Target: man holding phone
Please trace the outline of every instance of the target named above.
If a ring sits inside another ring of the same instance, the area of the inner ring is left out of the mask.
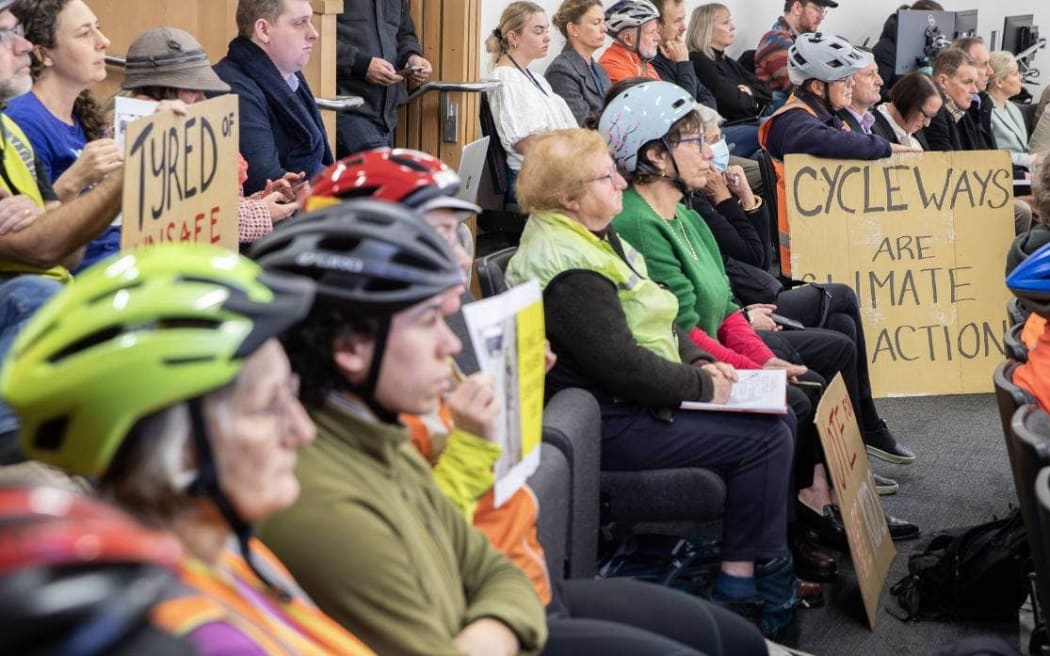
[[[411,16],[408,0],[360,0],[346,3],[337,23],[337,89],[340,94],[361,96],[365,103],[357,111],[340,113],[337,119],[337,158],[363,150],[392,145],[392,133],[397,121],[397,108],[407,100],[407,83],[422,84],[431,78],[432,66],[423,56]]]

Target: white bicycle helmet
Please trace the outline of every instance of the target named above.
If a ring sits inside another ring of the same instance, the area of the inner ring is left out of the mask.
[[[656,7],[648,0],[620,0],[605,10],[605,24],[608,35],[614,38],[624,29],[633,27],[637,28],[653,20],[658,20],[660,16]]]
[[[795,85],[801,85],[807,80],[813,79],[825,82],[831,82],[843,79],[867,67],[874,60],[871,54],[858,49],[843,37],[836,35],[826,35],[818,32],[799,35],[789,50],[788,55],[789,80]]]

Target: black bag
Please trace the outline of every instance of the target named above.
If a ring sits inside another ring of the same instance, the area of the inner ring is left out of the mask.
[[[1018,611],[1028,592],[1027,575],[1030,570],[1030,554],[1026,531],[1019,509],[1013,509],[1006,517],[975,526],[938,532],[923,552],[910,556],[908,565],[909,573],[890,589],[904,612],[904,616],[890,610],[891,614],[903,620],[935,619],[984,620],[1016,620]]]
[[[730,281],[732,292],[742,307],[755,303],[776,303],[777,296],[784,290],[784,286],[778,278],[760,268],[727,256],[724,263],[726,274]]]

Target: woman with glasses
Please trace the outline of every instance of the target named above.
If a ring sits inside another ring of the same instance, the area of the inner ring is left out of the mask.
[[[174,534],[184,548],[179,577],[187,588],[154,611],[160,625],[185,639],[201,654],[369,654],[373,653],[310,603],[275,556],[252,537],[254,525],[295,503],[301,489],[295,472],[298,449],[314,440],[316,429],[297,399],[298,382],[276,337],[307,314],[316,286],[303,278],[264,272],[250,260],[216,247],[193,244],[169,244],[115,256],[91,268],[39,310],[14,343],[3,368],[0,391],[21,419],[22,450],[31,458],[97,481],[98,493],[148,526]]]
[[[575,128],[539,136],[525,158],[518,185],[520,204],[530,214],[517,251],[507,267],[507,279],[511,285],[534,279],[543,287],[546,331],[557,360],[547,377],[547,392],[552,394],[565,387],[582,387],[594,394],[602,408],[602,468],[608,470],[664,469],[696,466],[714,469],[726,479],[727,502],[723,524],[722,562],[714,597],[756,621],[767,635],[781,635],[793,617],[796,584],[786,537],[787,493],[795,424],[793,415],[726,414],[680,410],[685,400],[727,401],[736,372],[695,345],[674,325],[679,306],[674,295],[650,278],[641,254],[619,237],[610,222],[620,212],[625,184],[600,134]],[[693,161],[700,161],[700,150],[693,143]]]
[[[873,113],[875,120],[871,131],[892,143],[926,150],[928,146],[924,142],[922,128],[927,127],[943,106],[943,100],[934,80],[925,73],[913,72],[901,77],[889,91],[889,101],[878,106]]]
[[[11,100],[4,112],[17,123],[27,137],[59,200],[67,203],[123,165],[123,154],[113,139],[103,112],[88,90],[106,78],[105,55],[110,42],[102,32],[99,21],[88,5],[81,0],[19,0],[10,9],[24,27],[25,37],[36,46],[31,52],[32,91]],[[85,268],[96,261],[119,250],[120,225],[113,225],[89,243],[80,268]]]

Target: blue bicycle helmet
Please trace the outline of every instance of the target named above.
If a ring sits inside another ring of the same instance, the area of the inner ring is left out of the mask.
[[[1050,318],[1050,244],[1047,244],[1033,253],[1020,263],[1006,279],[1006,283],[1011,292],[1019,298],[1025,307],[1045,318]]]
[[[638,84],[627,88],[608,102],[600,117],[597,129],[609,145],[614,160],[621,171],[629,174],[634,172],[653,173],[647,165],[638,163],[638,154],[642,147],[651,142],[664,139],[674,124],[695,109],[697,102],[688,92],[675,84],[662,81],[653,81]]]

